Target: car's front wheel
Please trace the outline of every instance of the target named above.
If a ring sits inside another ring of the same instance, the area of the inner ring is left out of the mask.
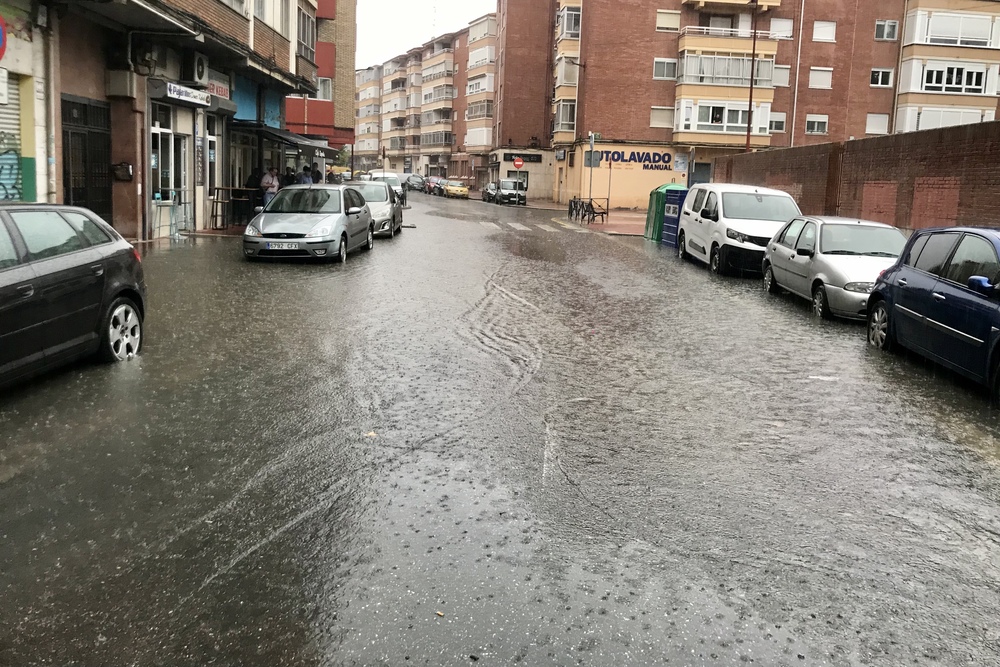
[[[723,249],[716,245],[712,248],[710,256],[710,269],[714,274],[722,276],[726,275],[726,257],[723,251]]]
[[[678,255],[679,259],[686,261],[690,256],[687,251],[686,244],[686,236],[684,231],[680,231],[678,238]]]
[[[338,250],[335,260],[336,261],[342,264],[346,263],[348,255],[347,248],[347,238],[342,236],[339,243]]]
[[[812,297],[812,310],[814,315],[823,319],[830,319],[832,316],[830,309],[826,290],[824,285],[820,284],[814,289]]]
[[[103,361],[110,362],[119,362],[131,360],[139,353],[142,343],[142,318],[140,312],[134,302],[126,297],[117,297],[104,313],[100,352],[100,356]]]
[[[896,342],[892,332],[888,307],[884,300],[876,303],[869,311],[867,325],[867,336],[870,346],[885,352],[893,351]]]

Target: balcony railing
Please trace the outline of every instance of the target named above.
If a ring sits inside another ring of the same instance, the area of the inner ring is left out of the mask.
[[[704,26],[684,26],[679,32],[679,36],[700,36],[721,37],[745,39],[753,39],[753,30],[708,27]],[[764,31],[756,31],[758,40],[776,40],[782,38],[781,34],[768,31]]]
[[[445,71],[432,74],[428,75],[423,75],[422,81],[425,83],[436,80],[442,78],[453,76],[455,74],[454,70],[445,70]]]

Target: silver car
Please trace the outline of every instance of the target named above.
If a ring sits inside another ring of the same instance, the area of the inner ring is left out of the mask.
[[[899,229],[885,224],[848,218],[802,216],[795,218],[780,229],[767,245],[762,265],[764,288],[771,293],[779,293],[781,288],[812,301],[813,314],[827,319],[834,315],[855,319],[865,319],[868,299],[880,274],[894,264],[905,246],[907,239]]]
[[[374,225],[370,208],[356,187],[318,184],[287,187],[282,190],[263,208],[257,208],[257,215],[248,225],[243,237],[244,254],[248,259],[269,258],[326,258],[345,262],[349,252],[358,249],[370,250],[373,246]]]
[[[356,189],[362,194],[370,209],[374,223],[375,235],[392,237],[397,233],[402,231],[403,217],[403,210],[401,200],[389,183],[380,181],[349,183],[348,185]]]

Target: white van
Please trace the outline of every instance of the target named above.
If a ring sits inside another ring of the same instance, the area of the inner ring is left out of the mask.
[[[711,183],[694,186],[688,194],[681,212],[678,235],[678,254],[683,259],[693,257],[709,265],[712,272],[723,275],[736,271],[761,271],[765,249],[772,238],[785,224],[802,213],[793,198],[786,192],[754,186]]]
[[[402,180],[397,173],[382,171],[371,171],[371,179],[374,181],[383,181],[388,183],[393,189],[398,197],[403,195],[403,189]]]

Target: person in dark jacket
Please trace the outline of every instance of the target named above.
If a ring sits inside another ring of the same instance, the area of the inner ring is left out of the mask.
[[[299,175],[297,183],[300,184],[313,184],[312,173],[311,168],[307,165],[305,165]]]
[[[318,184],[323,183],[323,176],[319,168],[318,163],[315,162],[312,164],[311,175],[314,184]]]

